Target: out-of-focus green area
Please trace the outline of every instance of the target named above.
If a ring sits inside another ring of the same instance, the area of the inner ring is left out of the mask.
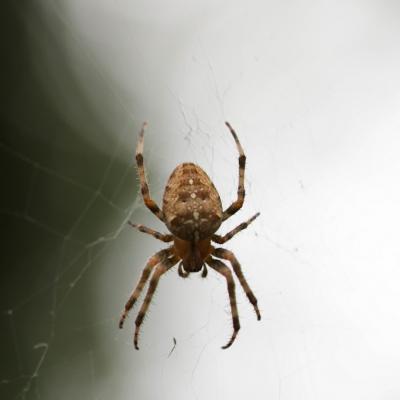
[[[71,62],[67,48],[66,27],[49,11],[42,10],[39,2],[4,0],[2,4],[0,28],[1,56],[1,100],[0,179],[1,183],[0,214],[2,237],[0,303],[1,307],[0,352],[0,399],[24,398],[51,397],[50,385],[59,385],[63,392],[59,399],[75,395],[68,382],[73,382],[79,393],[79,398],[89,398],[85,390],[90,374],[82,374],[82,370],[93,371],[93,367],[81,363],[96,362],[96,374],[100,376],[107,371],[107,363],[102,361],[102,352],[87,356],[96,347],[98,328],[95,323],[96,280],[102,271],[95,261],[108,242],[100,237],[106,232],[118,232],[136,195],[134,168],[129,169],[112,153],[118,145],[116,138],[120,132],[110,132],[113,119],[121,119],[120,108],[110,106],[110,94],[103,76],[91,70],[84,56],[81,66]],[[68,366],[64,381],[58,382],[63,363]],[[92,94],[80,84],[84,79],[93,90]],[[38,378],[45,375],[38,389]],[[125,113],[124,122],[131,123]]]

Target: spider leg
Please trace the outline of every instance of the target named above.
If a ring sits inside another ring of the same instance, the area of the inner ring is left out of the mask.
[[[141,278],[140,279],[126,304],[119,321],[119,328],[123,328],[124,322],[129,312],[134,305],[137,299],[140,295],[143,289],[143,288],[147,281],[153,268],[158,264],[164,260],[167,256],[171,254],[171,248],[167,248],[158,252],[149,259],[147,263],[142,272]]]
[[[139,135],[139,138],[136,150],[136,159],[140,181],[141,191],[145,205],[149,208],[151,212],[157,216],[161,221],[165,222],[164,215],[163,213],[154,200],[151,198],[145,172],[143,153],[144,145],[144,134],[147,124],[146,121],[143,125]]]
[[[244,178],[246,159],[243,149],[240,143],[237,135],[235,131],[229,123],[225,122],[226,125],[230,131],[236,143],[237,148],[239,153],[239,180],[238,185],[237,198],[223,213],[222,220],[225,220],[237,212],[242,206],[244,201],[245,195],[244,182]]]
[[[227,287],[229,295],[233,325],[233,333],[228,343],[221,348],[225,349],[231,346],[235,339],[240,329],[240,325],[237,307],[235,291],[235,284],[230,269],[221,261],[213,258],[209,256],[206,261],[208,265],[226,278],[227,283]]]
[[[179,258],[173,255],[171,258],[162,261],[157,265],[151,278],[146,296],[139,312],[135,321],[136,326],[134,336],[134,345],[137,350],[139,350],[138,343],[139,333],[140,329],[148,308],[158,284],[159,280],[162,275],[176,264],[179,260]]]
[[[243,274],[240,263],[239,263],[234,254],[230,251],[226,249],[220,248],[215,248],[212,254],[218,257],[229,261],[230,262],[235,273],[238,278],[241,285],[248,299],[253,306],[257,316],[257,319],[260,320],[261,319],[261,315],[257,304],[257,300],[255,296],[249,286]]]
[[[247,228],[250,224],[252,222],[261,214],[258,212],[248,220],[242,223],[232,230],[223,236],[222,236],[215,234],[212,236],[212,240],[218,244],[222,244],[229,240],[235,235],[241,231]]]
[[[136,228],[137,229],[141,232],[146,233],[154,237],[155,238],[164,242],[171,242],[173,239],[173,235],[169,234],[163,234],[145,226],[140,224],[135,224],[129,221],[128,220],[128,224],[132,227]]]

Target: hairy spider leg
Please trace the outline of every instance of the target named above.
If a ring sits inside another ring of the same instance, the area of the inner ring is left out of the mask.
[[[173,256],[172,257],[164,261],[157,265],[151,278],[150,281],[147,293],[144,300],[140,310],[135,321],[136,326],[134,336],[134,345],[136,350],[139,350],[138,344],[139,332],[145,316],[153,296],[158,284],[160,277],[171,268],[179,261],[179,257]]]
[[[222,236],[215,234],[212,237],[212,241],[213,241],[219,244],[223,244],[229,240],[238,233],[246,228],[261,214],[258,212],[248,220],[240,224],[232,230],[223,236]]]
[[[253,306],[256,313],[257,319],[260,320],[261,316],[257,303],[257,299],[250,288],[243,274],[240,264],[236,258],[233,252],[223,248],[215,248],[212,254],[219,258],[221,258],[229,261],[249,301]]]
[[[240,143],[237,135],[235,131],[229,123],[225,122],[226,125],[230,131],[235,141],[239,154],[239,179],[238,184],[237,199],[223,212],[222,221],[224,221],[228,218],[236,213],[242,206],[244,201],[245,195],[244,182],[244,178],[246,159],[243,149]]]
[[[167,248],[169,249],[164,249],[151,256],[144,268],[140,279],[126,304],[119,321],[119,328],[123,328],[124,322],[129,312],[133,307],[136,301],[140,295],[142,291],[144,286],[149,278],[151,272],[156,265],[164,261],[171,253],[171,248]]]
[[[227,283],[227,287],[230,301],[231,311],[233,326],[233,333],[230,339],[226,345],[221,348],[225,349],[231,346],[235,339],[240,329],[240,325],[237,306],[235,290],[235,285],[232,274],[229,268],[221,261],[213,258],[209,256],[206,261],[208,265],[226,278]]]
[[[145,204],[153,214],[154,214],[163,222],[165,222],[164,214],[153,199],[151,198],[148,185],[146,178],[146,171],[145,171],[143,154],[144,146],[144,134],[147,124],[146,121],[143,125],[139,135],[139,138],[136,151],[136,159],[140,181],[141,191],[143,198]]]
[[[163,234],[145,226],[141,224],[135,224],[128,220],[128,224],[132,227],[138,229],[140,232],[148,234],[152,236],[157,239],[167,243],[173,241],[173,235],[171,234]]]

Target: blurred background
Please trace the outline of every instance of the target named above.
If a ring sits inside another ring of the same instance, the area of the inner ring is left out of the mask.
[[[3,1],[1,16],[1,108],[0,170],[2,186],[0,208],[2,239],[1,263],[0,398],[5,399],[237,399],[314,400],[325,399],[399,399],[400,316],[398,227],[400,223],[399,157],[400,103],[400,3],[388,0],[312,1],[151,1],[59,0]],[[142,205],[133,157],[138,132],[144,120],[149,121],[145,145],[145,159],[152,196],[160,203],[169,172],[179,163],[190,160],[201,165],[213,179],[225,207],[237,196],[237,151],[223,121],[228,120],[235,127],[248,158],[246,174],[246,200],[243,209],[220,227],[223,234],[258,211],[262,215],[246,230],[223,246],[234,251],[257,298],[264,318],[259,322],[238,284],[237,295],[242,328],[232,348],[221,351],[232,331],[226,282],[210,270],[207,280],[193,274],[187,281],[179,278],[175,269],[162,278],[142,330],[139,353],[132,346],[136,306],[121,332],[117,326],[119,315],[148,258],[165,245],[128,227],[128,220],[165,232],[166,228]]]

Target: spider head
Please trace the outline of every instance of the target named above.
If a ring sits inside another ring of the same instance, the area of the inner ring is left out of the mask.
[[[200,271],[203,265],[203,259],[197,246],[193,245],[189,252],[188,250],[182,260],[183,265],[184,269],[188,272],[196,272]]]
[[[186,272],[198,272],[203,268],[204,260],[208,257],[212,250],[212,247],[209,239],[202,240],[198,241],[186,241],[175,237],[174,242],[174,247],[177,254],[182,260],[183,266]]]

